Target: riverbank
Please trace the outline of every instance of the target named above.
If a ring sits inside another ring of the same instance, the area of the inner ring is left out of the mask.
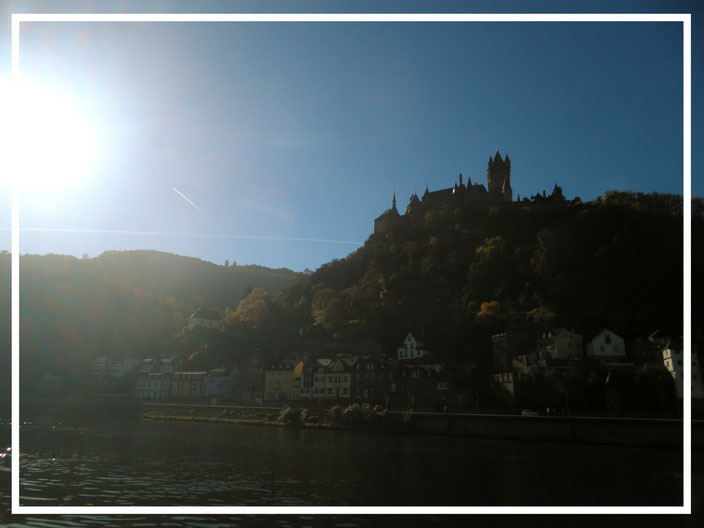
[[[269,407],[246,407],[145,403],[141,407],[141,418],[147,420],[178,421],[328,429],[378,431],[411,434],[443,435],[482,438],[563,442],[681,449],[683,444],[682,420],[655,419],[589,418],[411,412],[390,412],[384,409],[364,409],[358,406],[338,407],[329,410],[315,409],[284,409]],[[704,421],[692,421],[692,448],[704,449]]]

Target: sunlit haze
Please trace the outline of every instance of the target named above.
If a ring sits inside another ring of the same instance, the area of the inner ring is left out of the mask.
[[[24,92],[23,109],[13,127],[25,140],[21,157],[31,185],[21,195],[21,253],[99,254],[105,250],[154,249],[196,257],[222,264],[225,260],[304,270],[353,252],[372,232],[374,218],[390,207],[394,191],[403,212],[412,193],[451,187],[460,175],[486,185],[486,160],[498,150],[511,156],[513,195],[529,196],[560,185],[568,199],[591,200],[610,189],[682,194],[682,27],[676,23],[48,23],[23,23],[21,31],[21,76],[34,89]],[[0,249],[9,249],[9,191],[6,184],[0,197],[0,218],[6,219]]]
[[[3,167],[4,183],[8,184],[17,183],[23,192],[33,192],[71,187],[79,182],[93,167],[97,141],[97,130],[91,126],[76,100],[52,90],[50,86],[33,85],[19,81],[16,86],[8,82],[0,87],[0,96],[7,107],[3,115],[7,117],[3,122],[3,142],[7,149],[7,155],[2,157],[5,162]]]

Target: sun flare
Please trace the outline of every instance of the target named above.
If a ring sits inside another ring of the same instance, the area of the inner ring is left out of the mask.
[[[70,186],[85,175],[94,158],[96,150],[95,130],[76,98],[42,86],[19,83],[6,83],[0,87],[3,108],[2,131],[2,143],[7,150],[4,156],[3,179],[26,189],[53,189]]]

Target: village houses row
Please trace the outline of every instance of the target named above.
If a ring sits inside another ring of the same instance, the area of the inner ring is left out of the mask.
[[[138,369],[137,379],[132,391],[134,397],[150,400],[196,400],[212,402],[232,401],[280,404],[297,400],[316,401],[320,404],[343,402],[434,408],[476,405],[476,393],[469,394],[456,384],[458,371],[433,360],[427,345],[409,333],[392,358],[387,356],[342,354],[326,357],[305,356],[298,359],[286,359],[265,364],[262,360],[252,356],[245,365],[226,366],[200,371],[184,371],[178,359],[116,360],[104,355],[94,359],[92,372],[95,386],[122,377],[131,370]],[[547,330],[538,340],[528,343],[519,343],[519,338],[508,333],[492,335],[492,373],[489,384],[502,387],[510,394],[515,394],[514,382],[517,372],[526,372],[532,369],[562,369],[579,368],[579,362],[585,359],[609,369],[631,369],[648,364],[665,368],[673,378],[678,397],[682,397],[683,348],[682,339],[662,335],[659,331],[635,341],[628,352],[623,338],[611,330],[603,329],[584,345],[582,335],[565,328]],[[221,326],[216,312],[200,309],[190,317],[189,326],[216,331]],[[696,353],[692,353],[692,398],[704,398],[704,390]]]
[[[565,328],[557,328],[545,332],[528,353],[517,353],[516,348],[511,335],[506,333],[492,336],[492,369],[491,384],[500,385],[510,394],[514,394],[515,373],[537,368],[569,369],[585,357],[610,370],[628,370],[647,365],[662,367],[672,376],[677,397],[683,398],[683,338],[666,336],[660,330],[635,340],[628,354],[623,337],[608,329],[603,329],[583,347],[583,336]],[[691,357],[691,398],[696,399],[704,399],[704,387],[694,342]]]
[[[435,408],[466,403],[466,395],[456,389],[453,379],[453,372],[442,364],[429,362],[429,352],[412,334],[408,334],[395,358],[373,355],[338,354],[325,358],[309,356],[299,359],[286,359],[265,364],[253,356],[243,368],[220,367],[206,371],[181,371],[176,359],[147,359],[142,362],[133,392],[134,397],[149,400],[199,400],[217,403],[232,401],[280,404],[297,400],[327,404],[348,402]]]

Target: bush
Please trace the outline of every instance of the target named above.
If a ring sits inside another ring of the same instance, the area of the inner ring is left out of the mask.
[[[359,424],[365,422],[367,417],[368,413],[357,404],[352,404],[345,409],[342,413],[342,417],[345,424]]]
[[[278,417],[278,421],[288,426],[293,427],[298,427],[302,425],[302,420],[301,413],[297,410],[293,409],[290,407],[285,407],[281,412]]]
[[[342,420],[342,408],[340,405],[336,405],[330,409],[329,414],[333,423],[336,424],[340,424]]]
[[[373,410],[373,416],[376,421],[385,421],[389,419],[390,415],[388,410],[380,405],[376,405]]]

